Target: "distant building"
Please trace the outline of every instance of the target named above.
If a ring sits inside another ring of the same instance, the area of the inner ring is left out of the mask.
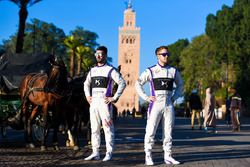
[[[124,12],[124,22],[122,27],[119,27],[119,31],[118,62],[120,66],[121,64],[121,73],[123,77],[126,81],[127,86],[119,100],[116,105],[118,109],[118,112],[127,111],[127,110],[132,111],[134,107],[136,111],[139,111],[139,97],[137,93],[136,92],[135,87],[134,85],[139,76],[140,54],[140,27],[136,27],[136,14],[132,7],[131,1],[129,1],[128,5]]]

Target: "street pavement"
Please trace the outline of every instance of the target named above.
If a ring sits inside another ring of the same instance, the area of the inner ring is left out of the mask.
[[[37,148],[33,149],[29,149],[25,148],[22,131],[13,130],[9,128],[7,132],[7,138],[0,137],[0,167],[20,167],[24,166],[27,167],[32,166],[36,167],[55,166],[61,167],[106,166],[118,167],[123,166],[131,166],[138,167],[145,166],[144,161],[143,140],[145,132],[146,119],[127,117],[125,118],[119,118],[115,121],[116,137],[115,136],[116,147],[114,152],[112,161],[107,162],[97,161],[84,161],[83,159],[91,153],[91,147],[86,144],[86,140],[81,137],[80,142],[81,149],[78,152],[66,147],[64,143],[66,137],[61,134],[59,135],[61,148],[59,151],[55,151],[51,146],[51,142],[48,142],[49,146],[47,151],[43,152],[40,151],[39,143],[36,143]],[[232,132],[231,127],[228,127],[223,120],[218,120],[217,133],[211,131],[207,133],[203,130],[198,130],[198,127],[191,131],[190,122],[190,118],[177,117],[176,120],[176,125],[173,134],[173,156],[181,162],[180,167],[250,167],[250,118],[241,118],[241,132]],[[156,140],[153,153],[153,158],[156,166],[174,166],[164,164],[163,157],[161,134],[161,126],[160,124],[156,136]],[[105,154],[105,147],[104,141],[102,141],[101,152],[101,158],[103,158]],[[103,134],[101,139],[104,139]]]

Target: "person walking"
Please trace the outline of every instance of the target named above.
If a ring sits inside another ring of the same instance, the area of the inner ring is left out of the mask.
[[[166,164],[180,164],[180,162],[176,160],[172,157],[172,132],[175,120],[175,114],[174,110],[173,103],[176,99],[182,96],[183,82],[180,74],[177,69],[168,65],[168,59],[170,55],[169,50],[167,46],[161,46],[155,49],[155,55],[156,53],[158,63],[154,66],[150,67],[144,71],[136,82],[135,85],[136,90],[140,97],[150,103],[148,111],[146,130],[144,141],[145,161],[145,165],[154,165],[152,157],[152,151],[154,143],[155,134],[159,123],[162,119],[162,133],[164,156],[164,160]],[[151,95],[147,95],[144,90],[143,85],[148,82],[150,83]],[[175,82],[175,87],[173,86]]]
[[[100,160],[100,155],[99,150],[101,141],[100,136],[101,124],[103,128],[105,136],[106,146],[106,155],[102,161],[108,161],[112,159],[112,155],[114,144],[114,129],[112,111],[112,104],[118,100],[126,86],[125,80],[124,80],[119,72],[112,66],[107,64],[107,54],[108,50],[105,46],[101,46],[96,49],[95,57],[96,56],[97,63],[95,67],[91,68],[84,83],[84,90],[86,98],[90,105],[90,114],[91,130],[91,134],[92,154],[84,159],[87,160]],[[112,91],[113,81],[118,84],[117,90],[112,98]]]
[[[237,131],[240,131],[240,124],[239,115],[241,108],[241,96],[238,94],[236,89],[232,89],[233,93],[233,95],[231,97],[231,101],[230,105],[231,117],[233,129],[231,130],[235,132]]]
[[[198,121],[198,125],[200,130],[202,129],[201,122],[201,118],[200,113],[202,109],[202,105],[200,97],[198,94],[197,90],[195,89],[193,89],[191,94],[189,98],[189,106],[192,113],[191,120],[191,127],[192,131],[194,129],[194,125],[195,117],[196,117]]]
[[[231,113],[230,109],[231,103],[231,97],[227,97],[226,100],[226,109],[225,120],[228,127],[231,125]]]
[[[215,98],[213,94],[212,88],[210,87],[209,86],[206,90],[205,104],[204,107],[204,128],[206,132],[208,129],[208,127],[212,127],[213,128],[213,132],[216,133],[217,133],[216,128],[216,121],[215,110],[214,112],[215,108]]]

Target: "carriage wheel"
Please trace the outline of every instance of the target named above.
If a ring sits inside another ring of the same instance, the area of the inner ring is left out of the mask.
[[[43,133],[44,135],[44,130],[45,132],[45,138],[48,134],[48,129],[41,125],[37,124],[33,124],[32,127],[33,135],[36,140],[41,142],[43,140],[44,136]]]
[[[45,132],[45,136],[47,136],[48,130],[48,129],[45,128],[40,117],[38,117],[38,118],[34,124],[32,125],[32,129],[33,135],[36,140],[41,142],[43,140],[44,136],[44,131],[47,131]]]
[[[36,140],[41,142],[44,136],[43,137],[44,131],[44,127],[42,126],[36,125],[38,124],[33,124],[32,126],[32,130],[34,138],[35,140],[36,138]]]
[[[7,135],[7,128],[4,126],[2,126],[1,129],[1,134],[3,138],[4,136],[4,139]]]

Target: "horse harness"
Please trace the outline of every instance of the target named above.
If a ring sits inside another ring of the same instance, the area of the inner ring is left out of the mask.
[[[25,94],[25,98],[27,98],[31,93],[38,92],[46,92],[46,93],[50,92],[54,94],[54,95],[59,98],[62,96],[54,92],[50,91],[49,91],[48,84],[47,84],[49,81],[49,79],[47,79],[46,84],[42,87],[33,87],[35,82],[38,78],[47,77],[48,77],[48,75],[44,73],[35,73],[37,74],[33,74],[32,78],[30,79],[28,83],[28,87],[26,92]]]

